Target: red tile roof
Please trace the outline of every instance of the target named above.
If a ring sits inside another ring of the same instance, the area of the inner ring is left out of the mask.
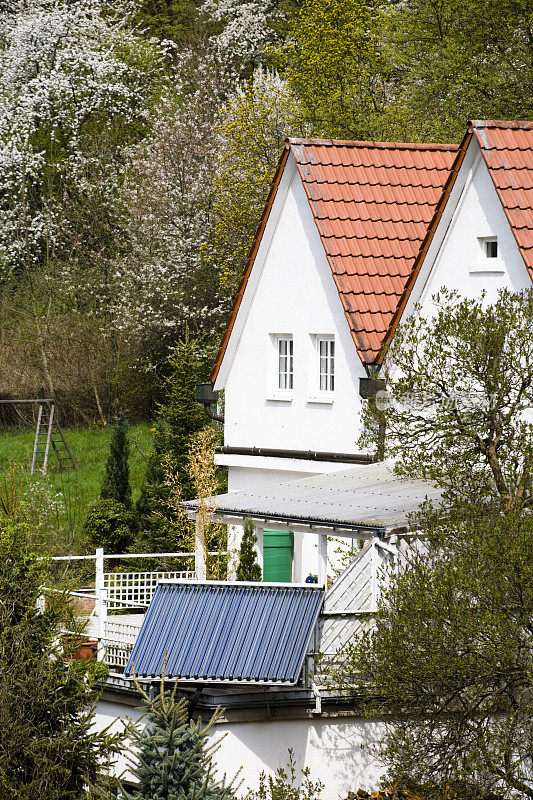
[[[449,145],[355,142],[291,139],[284,149],[239,288],[211,377],[215,379],[221,364],[246,285],[289,153],[293,152],[358,352],[364,364],[379,361],[382,345],[390,341],[402,314],[454,184],[471,139],[476,138],[525,263],[533,280],[533,122],[489,121],[472,121],[459,148]]]
[[[291,139],[289,145],[296,159],[298,168],[360,358],[365,363],[375,362],[394,315],[454,161],[458,147],[450,145],[351,142]]]
[[[376,360],[385,337],[390,330],[409,277],[453,163],[458,148],[452,145],[361,142],[350,141],[291,139],[286,143],[237,293],[210,379],[215,380],[221,364],[289,153],[294,154],[305,189],[359,355],[365,364]]]
[[[525,263],[533,280],[533,122],[503,121],[490,120],[486,121],[473,121],[470,126],[478,143]]]

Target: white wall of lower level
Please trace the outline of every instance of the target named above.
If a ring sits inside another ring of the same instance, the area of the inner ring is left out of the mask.
[[[270,721],[235,723],[217,726],[214,732],[214,739],[225,733],[216,757],[220,770],[230,778],[241,768],[242,785],[240,794],[245,794],[247,788],[257,788],[261,771],[273,775],[278,768],[287,766],[290,748],[293,752],[294,759],[300,776],[302,767],[309,767],[311,780],[324,782],[325,787],[319,796],[325,800],[335,800],[346,797],[348,791],[354,791],[358,788],[377,789],[384,769],[372,753],[384,734],[385,728],[382,722],[355,718],[318,718],[309,720]]]
[[[214,759],[219,775],[225,774],[230,780],[238,771],[241,782],[239,793],[243,797],[248,790],[257,788],[261,771],[273,776],[276,770],[287,765],[289,758],[289,750],[292,750],[299,778],[303,767],[309,767],[312,780],[321,780],[326,786],[319,796],[324,800],[335,800],[346,797],[348,791],[354,791],[360,787],[368,790],[378,788],[384,768],[373,754],[385,732],[385,724],[378,720],[369,720],[356,717],[317,717],[307,719],[275,720],[245,722],[229,722],[217,725],[212,729],[211,740],[220,744]],[[101,729],[113,722],[114,729],[121,726],[126,716],[139,720],[140,711],[113,702],[101,701],[97,707],[96,726]],[[115,775],[127,770],[128,762],[125,754],[115,764]]]

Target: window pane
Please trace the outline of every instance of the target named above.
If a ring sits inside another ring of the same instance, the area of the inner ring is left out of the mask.
[[[497,241],[486,241],[486,256],[489,258],[498,258],[498,246]]]
[[[319,369],[319,391],[333,391],[334,385],[334,341],[331,339],[318,339]]]
[[[293,388],[293,343],[292,339],[284,338],[278,339],[278,388],[284,390]]]
[[[288,342],[289,357],[288,370],[288,388],[291,389],[293,388],[293,341],[291,338]]]

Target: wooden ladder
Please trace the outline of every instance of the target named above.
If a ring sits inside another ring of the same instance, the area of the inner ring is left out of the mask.
[[[60,427],[54,418],[55,405],[53,401],[44,401],[39,403],[39,407],[31,470],[32,475],[38,470],[45,474],[47,472],[51,446],[55,453],[61,469],[77,469],[76,464]]]

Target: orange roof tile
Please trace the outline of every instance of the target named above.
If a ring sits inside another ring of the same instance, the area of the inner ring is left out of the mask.
[[[522,256],[533,280],[533,122],[488,120],[471,122],[470,126],[478,143]]]
[[[290,139],[289,145],[293,153],[360,358],[366,364],[376,360],[413,267],[456,155],[457,147],[449,145],[354,142]]]

